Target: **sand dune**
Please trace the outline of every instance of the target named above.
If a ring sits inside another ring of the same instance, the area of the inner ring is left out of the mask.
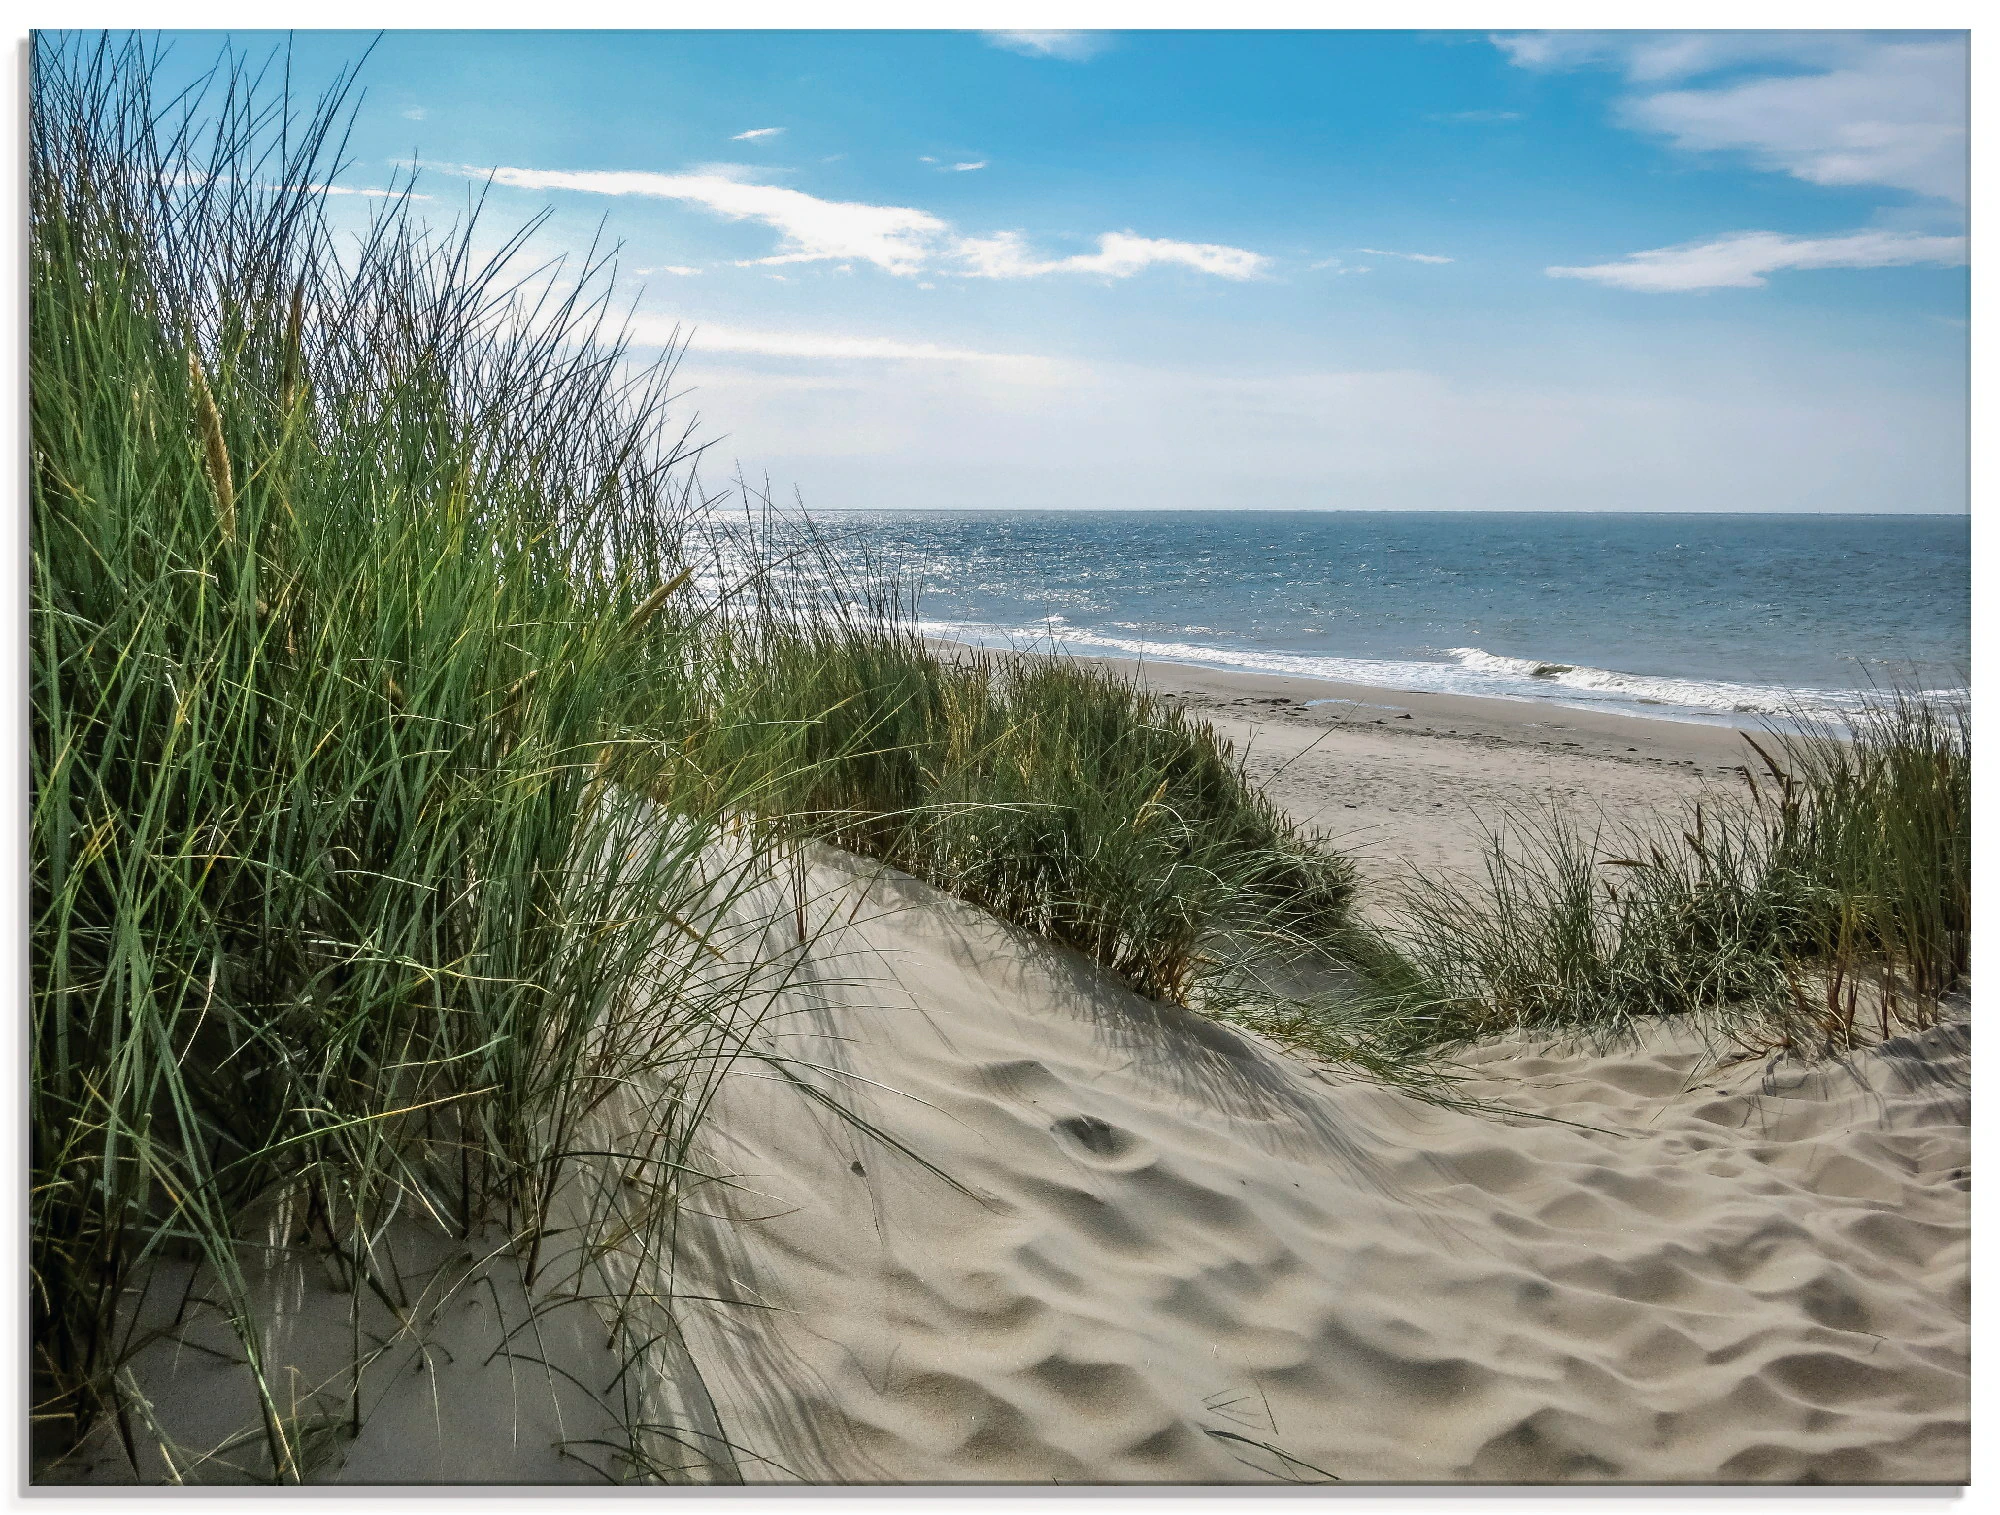
[[[680,1287],[749,1301],[683,1307],[692,1352],[750,1480],[1042,1482],[1299,1480],[1960,1481],[1967,1473],[1967,1031],[1953,1024],[1820,1069],[1758,1060],[1726,1067],[1685,1034],[1601,1055],[1498,1044],[1479,1050],[1465,1094],[1571,1124],[1457,1113],[1314,1070],[1226,1029],[1125,993],[1093,970],[908,880],[830,859],[813,916],[837,923],[808,951],[768,1035],[839,1101],[942,1171],[933,1173],[766,1074],[732,1073],[715,1112],[710,1162],[724,1176],[691,1224]]]

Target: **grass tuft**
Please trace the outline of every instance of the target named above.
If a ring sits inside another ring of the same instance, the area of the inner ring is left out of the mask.
[[[1560,813],[1515,821],[1488,839],[1482,887],[1420,877],[1404,889],[1392,941],[1412,974],[1388,1020],[1405,1028],[1412,1045],[1445,1045],[1517,1030],[1619,1035],[1657,1017],[1698,1017],[1754,1047],[1834,1054],[1931,1024],[1969,973],[1970,871],[1970,720],[1968,706],[1892,691],[1874,697],[1842,730],[1804,722],[1745,741],[1755,759],[1742,797],[1705,800],[1679,816],[1586,835]]]
[[[807,834],[895,866],[1101,963],[1144,994],[1189,1003],[1246,937],[1315,936],[1344,924],[1356,884],[1350,863],[1301,832],[1248,779],[1238,755],[1206,724],[1112,672],[1061,658],[934,647],[880,604],[864,617],[812,614],[766,602],[718,672],[716,713],[688,760],[742,786],[746,766],[757,766],[761,808],[792,835]]]

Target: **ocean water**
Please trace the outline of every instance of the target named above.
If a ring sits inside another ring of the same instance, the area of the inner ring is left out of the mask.
[[[1969,523],[1966,517],[1499,513],[1059,512],[882,512],[824,515],[815,523],[855,571],[888,572],[913,593],[925,629],[989,645],[1024,645],[1343,680],[1391,688],[1483,695],[1738,725],[1797,710],[1832,714],[1856,706],[1862,690],[1894,683],[1934,690],[1959,690],[1969,681]]]

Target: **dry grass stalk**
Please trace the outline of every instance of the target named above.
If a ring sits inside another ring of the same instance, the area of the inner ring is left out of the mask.
[[[670,580],[656,589],[634,611],[623,628],[626,637],[637,635],[653,620],[672,595],[689,582],[693,575],[693,567],[683,569]]]
[[[225,542],[233,543],[235,536],[235,493],[232,470],[223,434],[221,416],[197,355],[190,349],[188,356],[189,379],[204,452],[204,465],[216,501],[218,525]]]

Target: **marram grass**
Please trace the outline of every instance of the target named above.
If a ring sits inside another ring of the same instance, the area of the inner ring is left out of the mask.
[[[879,859],[1099,961],[1145,994],[1187,1001],[1250,941],[1318,937],[1344,926],[1356,882],[1351,864],[1302,832],[1253,785],[1237,755],[1206,724],[1108,670],[1063,658],[929,645],[881,601],[857,614],[831,593],[814,603],[760,596],[717,668],[718,714],[688,759],[709,772],[737,775],[760,767],[769,810],[788,828]]]
[[[1518,1031],[1616,1036],[1658,1017],[1691,1017],[1753,1051],[1783,1047],[1808,1055],[1837,1054],[1932,1024],[1970,975],[1971,716],[1967,705],[1891,690],[1876,694],[1843,730],[1805,721],[1745,739],[1745,785],[1669,815],[1587,833],[1565,814],[1512,818],[1488,839],[1484,878],[1474,885],[1417,876],[1400,892],[1398,921],[1389,935],[1404,978],[1381,1023],[1413,1051]]]

